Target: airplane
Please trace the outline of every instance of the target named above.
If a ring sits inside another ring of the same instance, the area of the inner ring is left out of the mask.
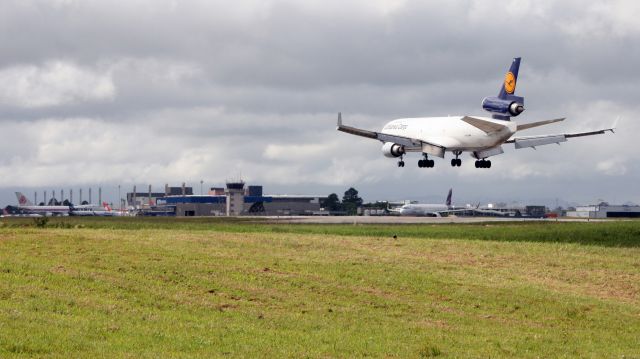
[[[452,189],[450,189],[447,196],[446,200],[444,204],[420,204],[412,203],[405,204],[399,208],[395,209],[390,209],[391,212],[397,213],[403,216],[433,216],[440,217],[444,214],[458,211],[462,211],[459,209],[457,210],[453,208],[451,204],[452,198]]]
[[[18,209],[23,211],[29,214],[33,214],[43,216],[52,216],[56,215],[63,216],[69,215],[70,207],[62,205],[60,206],[55,205],[37,206],[32,203],[25,195],[20,192],[15,192],[18,202]]]
[[[85,205],[74,206],[72,205],[70,209],[70,215],[77,216],[116,216],[116,212],[114,212],[106,202],[103,202],[101,206],[89,204]]]
[[[354,135],[381,141],[383,156],[390,158],[399,158],[398,167],[405,167],[404,156],[411,151],[423,154],[418,163],[419,168],[433,168],[435,163],[429,156],[444,158],[446,152],[450,152],[456,157],[451,159],[451,167],[460,167],[463,161],[458,157],[464,152],[470,152],[475,161],[475,168],[491,168],[491,161],[486,159],[503,153],[502,144],[514,144],[516,149],[529,148],[551,144],[560,144],[570,138],[603,134],[610,131],[614,133],[615,127],[586,132],[528,136],[514,136],[521,131],[563,121],[565,118],[518,124],[510,119],[519,115],[525,110],[523,97],[514,96],[521,59],[517,56],[512,62],[497,96],[485,97],[482,102],[482,108],[492,114],[490,118],[479,116],[464,116],[403,118],[390,121],[378,132],[347,126],[342,123],[342,113],[338,114],[337,130]]]

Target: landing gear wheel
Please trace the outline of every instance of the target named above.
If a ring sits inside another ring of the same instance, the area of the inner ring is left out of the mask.
[[[433,160],[429,160],[426,153],[423,153],[424,158],[418,161],[418,167],[423,168],[430,168],[434,167],[434,162]]]
[[[456,157],[454,157],[456,158],[451,160],[451,166],[454,167],[460,167],[462,162],[460,158],[459,160],[459,155],[462,154],[462,151],[455,151],[452,153],[454,153]]]
[[[482,159],[483,160],[477,160],[475,164],[476,168],[491,168],[491,161]]]
[[[404,161],[400,160],[398,163],[398,167],[404,167],[405,164]]]

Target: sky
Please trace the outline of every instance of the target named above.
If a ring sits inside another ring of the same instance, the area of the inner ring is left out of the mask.
[[[241,178],[249,184],[263,184],[265,193],[326,195],[355,187],[366,201],[408,199],[443,202],[449,188],[454,188],[454,203],[497,202],[539,204],[640,203],[640,152],[636,137],[640,127],[634,115],[640,111],[640,3],[632,0],[584,1],[473,0],[439,1],[371,0],[245,0],[232,2],[212,0],[4,0],[0,5],[0,205],[15,204],[14,190],[28,194],[74,189],[102,188],[106,200],[117,202],[118,184],[123,192],[152,185],[157,190],[185,182],[199,192],[201,179],[205,188],[223,185],[226,180]],[[450,168],[449,159],[436,159],[435,169],[417,168],[418,155],[408,156],[404,169],[382,155],[379,142],[338,132],[334,129],[339,110],[346,124],[377,131],[393,118],[455,115],[488,115],[480,106],[482,98],[497,94],[506,70],[515,56],[523,57],[516,94],[525,97],[526,111],[515,120],[525,122],[566,117],[564,122],[526,131],[530,134],[583,131],[610,127],[618,117],[617,133],[570,140],[564,144],[517,150],[505,144],[505,154],[492,158],[492,169],[476,169],[466,153],[461,168]]]

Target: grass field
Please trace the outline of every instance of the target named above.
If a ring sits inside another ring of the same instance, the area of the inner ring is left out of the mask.
[[[0,224],[0,357],[24,356],[47,357],[513,357],[524,358],[575,357],[640,358],[640,222],[570,223],[505,223],[450,225],[283,225],[239,220],[189,219],[64,219],[52,220],[41,229],[30,219],[4,219]]]

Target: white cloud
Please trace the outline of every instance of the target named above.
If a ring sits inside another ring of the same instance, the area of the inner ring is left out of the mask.
[[[607,160],[598,162],[596,166],[597,170],[609,176],[619,176],[627,174],[627,168],[623,159],[614,159],[612,160]]]
[[[640,33],[640,24],[637,19],[640,18],[640,5],[637,1],[631,0],[615,0],[611,1],[601,1],[585,3],[580,2],[583,7],[579,13],[579,16],[572,16],[565,22],[561,23],[560,27],[569,34],[589,41],[595,38],[601,39],[605,39],[612,36],[619,37],[633,36]]]
[[[6,68],[0,71],[0,103],[4,105],[24,107],[29,108],[70,104],[87,101],[101,101],[113,99],[116,94],[116,89],[109,72],[81,67],[70,62],[62,61],[49,61],[40,66],[30,65],[23,65]]]
[[[150,58],[139,58],[128,57],[119,59],[108,65],[111,73],[115,73],[115,75],[128,76],[133,76],[145,80],[147,84],[152,86],[174,84],[180,84],[181,82],[189,80],[201,74],[202,70],[197,64],[180,61]]]
[[[0,33],[0,120],[2,124],[0,170],[3,186],[66,186],[101,183],[176,184],[201,180],[220,185],[226,178],[242,176],[249,181],[289,192],[343,191],[346,186],[364,187],[364,198],[420,198],[455,187],[458,198],[491,197],[507,200],[517,195],[533,197],[556,196],[588,197],[597,190],[602,198],[640,179],[639,156],[634,135],[640,131],[640,122],[636,122],[640,53],[632,44],[638,43],[638,4],[620,0],[607,2],[514,0],[508,1],[338,1],[250,0],[241,2],[152,0],[120,2],[57,0],[34,0],[0,4],[0,21],[6,30]],[[377,130],[391,118],[455,114],[485,115],[478,105],[482,97],[496,93],[506,66],[516,54],[524,57],[518,91],[527,98],[527,111],[516,120],[524,122],[568,116],[565,122],[528,131],[524,134],[590,130],[608,126],[619,114],[623,119],[616,134],[572,139],[560,146],[544,146],[536,150],[514,150],[512,145],[505,146],[505,154],[494,158],[492,170],[475,169],[469,154],[463,154],[463,168],[451,168],[447,160],[436,159],[436,169],[418,169],[414,153],[406,157],[407,168],[398,169],[395,161],[381,156],[380,143],[335,132],[336,113],[341,110],[346,124]],[[626,191],[632,200],[640,200],[640,191]]]
[[[287,144],[268,144],[264,151],[264,158],[271,160],[276,160],[299,161],[312,160],[317,157],[321,157],[323,154],[327,153],[331,146],[331,144],[322,143],[324,144],[304,144],[300,145],[296,144],[291,145]]]

